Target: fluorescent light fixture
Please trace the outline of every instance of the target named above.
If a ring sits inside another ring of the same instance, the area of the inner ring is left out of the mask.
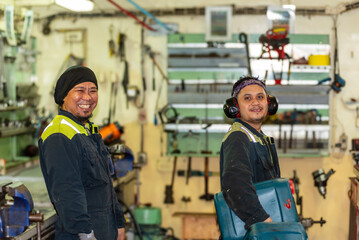
[[[86,0],[56,0],[56,4],[60,6],[68,9],[72,11],[79,12],[92,11],[94,6],[94,4],[92,1]]]
[[[289,9],[295,11],[296,10],[296,6],[292,4],[285,4],[287,5],[282,5],[283,8]]]

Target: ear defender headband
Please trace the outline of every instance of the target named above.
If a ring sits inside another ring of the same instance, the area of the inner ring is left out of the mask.
[[[223,106],[223,108],[225,115],[229,118],[239,118],[240,116],[240,112],[237,98],[234,96],[237,96],[240,90],[249,85],[253,85],[254,84],[258,85],[262,87],[266,90],[264,83],[259,80],[255,78],[246,78],[248,79],[243,79],[243,81],[240,80],[237,85],[238,86],[234,86],[234,88],[232,92],[232,97],[227,99],[226,100]],[[272,95],[267,95],[268,108],[268,112],[267,115],[275,115],[278,109],[278,103],[276,98]]]

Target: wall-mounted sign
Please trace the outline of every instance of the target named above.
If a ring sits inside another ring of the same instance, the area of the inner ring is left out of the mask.
[[[206,7],[206,13],[205,11],[206,21],[206,41],[230,41],[232,38],[231,26],[232,14],[232,7],[228,6],[208,6],[210,7]]]

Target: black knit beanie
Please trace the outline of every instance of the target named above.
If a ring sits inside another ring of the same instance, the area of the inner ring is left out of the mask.
[[[57,81],[54,93],[54,99],[57,104],[61,106],[63,104],[63,100],[72,88],[80,83],[87,82],[92,82],[98,87],[96,76],[92,70],[86,67],[77,65],[78,66],[73,66],[69,68],[61,75]]]

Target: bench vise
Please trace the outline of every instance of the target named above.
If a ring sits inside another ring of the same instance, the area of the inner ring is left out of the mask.
[[[34,205],[31,195],[29,191],[24,184],[20,183],[11,183],[0,184],[0,239],[13,237],[19,235],[24,232],[30,223],[30,213],[33,209]],[[11,196],[12,200],[9,198]]]

